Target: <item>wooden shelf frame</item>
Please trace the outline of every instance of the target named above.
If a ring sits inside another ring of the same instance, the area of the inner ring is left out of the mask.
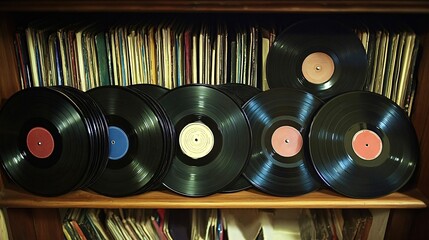
[[[375,0],[340,0],[332,1],[310,0],[306,1],[294,0],[242,0],[205,1],[177,0],[56,0],[6,0],[0,2],[0,105],[14,93],[19,90],[19,79],[13,41],[16,23],[20,22],[21,18],[43,16],[47,14],[63,13],[79,15],[85,13],[117,14],[140,13],[216,13],[247,14],[251,13],[280,14],[305,14],[346,16],[350,13],[360,15],[380,15],[397,17],[401,20],[407,20],[416,16],[423,16],[424,21],[420,21],[422,57],[418,65],[418,85],[414,106],[415,110],[411,119],[416,130],[421,150],[421,160],[410,190],[397,192],[375,199],[354,199],[345,197],[328,190],[319,191],[296,197],[275,197],[253,190],[234,193],[215,194],[211,196],[199,198],[184,197],[168,191],[155,191],[135,196],[120,198],[111,198],[80,190],[58,197],[43,197],[35,196],[8,184],[3,184],[0,178],[0,207],[8,208],[8,212],[16,218],[18,223],[14,232],[20,234],[27,234],[22,228],[22,220],[26,220],[36,235],[55,231],[59,239],[63,236],[56,208],[81,207],[92,208],[392,208],[386,239],[427,239],[429,235],[427,229],[429,222],[429,208],[427,208],[429,193],[429,126],[429,64],[429,1],[425,0]]]
[[[249,0],[245,1],[235,0],[214,1],[208,0],[202,1],[178,0],[127,0],[123,1],[115,0],[102,1],[92,0],[87,1],[77,0],[60,1],[52,0],[17,0],[13,1],[0,1],[0,11],[17,12],[43,12],[47,11],[62,12],[241,12],[268,12],[291,13],[393,13],[429,13],[429,2],[422,0],[407,1],[405,0],[397,1],[375,0],[377,1],[366,0],[362,1],[350,0],[325,1],[317,0],[302,1],[296,0],[282,0],[272,1]]]

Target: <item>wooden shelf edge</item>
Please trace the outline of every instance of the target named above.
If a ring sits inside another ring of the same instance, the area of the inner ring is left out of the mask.
[[[43,0],[37,1],[31,0],[22,0],[18,1],[0,1],[0,11],[21,12],[41,12],[45,11],[66,12],[156,12],[252,12],[286,12],[293,13],[342,12],[374,12],[397,13],[429,13],[429,3],[426,1],[367,1],[309,1],[285,0],[279,1],[243,1],[239,0],[223,1],[191,1],[187,0],[173,1],[169,0],[155,1],[139,1],[133,0],[119,1],[115,0],[97,1],[78,1],[74,0],[64,1]]]
[[[358,199],[348,198],[327,190],[319,191],[296,197],[277,197],[268,195],[255,190],[241,191],[242,192],[215,194],[210,196],[197,198],[180,196],[169,191],[154,191],[135,196],[116,198],[107,197],[81,190],[69,193],[60,197],[44,197],[36,196],[19,190],[5,189],[0,194],[0,207],[27,208],[256,208],[348,208],[425,208],[428,202],[423,195],[416,190],[405,192],[396,192],[379,198],[371,199]]]

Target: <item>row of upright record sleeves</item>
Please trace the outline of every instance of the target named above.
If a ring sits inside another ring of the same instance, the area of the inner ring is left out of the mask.
[[[268,83],[270,74],[267,70],[266,63],[267,56],[277,37],[291,25],[302,20],[280,18],[272,21],[265,19],[259,23],[253,20],[241,21],[232,20],[227,17],[202,18],[201,22],[197,22],[190,16],[157,18],[153,17],[137,17],[118,20],[99,19],[84,21],[62,18],[53,21],[49,18],[28,23],[16,31],[15,44],[21,87],[64,85],[72,86],[84,91],[98,86],[111,85],[123,86],[146,83],[159,85],[171,89],[178,86],[198,83],[209,84],[240,83],[250,85],[265,90],[270,87]],[[361,42],[366,54],[368,63],[366,74],[365,90],[376,92],[391,99],[410,113],[416,85],[414,69],[418,55],[419,41],[413,30],[401,24],[396,27],[361,23],[364,21],[349,21],[346,26],[352,29]],[[303,43],[316,37],[311,29],[305,29],[308,39],[301,39]],[[280,66],[280,68],[294,68],[297,66]],[[304,53],[300,53],[298,57],[303,57]],[[296,81],[300,76],[294,76]]]

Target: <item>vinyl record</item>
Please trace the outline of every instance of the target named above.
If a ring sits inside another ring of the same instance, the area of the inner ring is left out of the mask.
[[[41,87],[22,90],[13,95],[5,104],[0,113],[0,156],[3,167],[8,175],[17,185],[34,194],[46,196],[58,196],[86,185],[95,176],[94,171],[98,167],[103,156],[98,156],[102,151],[94,154],[93,149],[103,149],[100,145],[108,140],[102,138],[107,136],[107,133],[93,132],[96,124],[103,124],[104,117],[100,111],[97,115],[96,109],[91,110],[92,116],[84,103],[75,101],[75,97],[65,92],[50,88]]]
[[[339,94],[350,91],[359,90],[363,90],[368,65],[365,51],[361,42],[353,31],[339,23],[333,21],[317,20],[306,20],[294,24],[287,28],[277,37],[269,51],[267,58],[266,68],[267,80],[270,88],[287,87],[301,89],[311,93],[324,100],[329,99]]]
[[[163,190],[164,186],[162,185],[162,181],[166,174],[171,164],[171,161],[175,153],[175,130],[173,125],[165,110],[159,103],[158,99],[163,95],[168,92],[168,89],[158,85],[146,84],[139,84],[135,85],[127,86],[142,96],[144,98],[148,100],[147,102],[156,113],[159,119],[158,120],[163,130],[164,136],[164,148],[163,152],[164,154],[161,168],[157,172],[156,176],[154,176],[154,183],[151,190]]]
[[[229,96],[212,86],[198,85],[187,85],[173,89],[161,97],[160,102],[165,109],[175,127],[177,147],[172,164],[163,182],[167,188],[177,193],[187,196],[205,196],[218,192],[239,177],[247,162],[251,141],[249,124],[243,110]]]
[[[382,196],[398,190],[410,179],[416,167],[419,156],[418,142],[412,125],[404,111],[392,101],[380,95],[369,92],[360,91],[343,94],[334,98],[325,104],[316,115],[312,124],[309,137],[310,152],[315,169],[326,184],[339,193],[350,197],[361,198],[372,198]]]
[[[95,191],[101,194],[111,196],[126,196],[141,193],[150,189],[154,183],[156,176],[162,169],[166,150],[165,146],[171,139],[165,139],[162,125],[159,121],[159,117],[156,111],[151,105],[150,98],[146,98],[142,95],[126,87],[110,86],[105,86],[92,89],[86,92],[98,103],[106,117],[109,127],[109,160],[107,166],[102,175],[90,188]]]
[[[135,90],[138,90],[150,96],[155,99],[158,99],[163,95],[169,91],[167,88],[158,85],[150,84],[137,84],[133,85],[127,86]]]
[[[284,196],[295,196],[304,194],[315,190],[319,188],[321,182],[311,163],[310,157],[307,147],[309,129],[313,117],[317,111],[323,104],[322,100],[311,94],[297,89],[285,88],[279,88],[261,92],[249,100],[244,106],[244,110],[250,122],[253,137],[251,153],[248,165],[244,172],[245,177],[257,188],[262,191],[273,195]]]
[[[241,107],[251,98],[257,94],[261,92],[261,90],[255,87],[246,84],[236,83],[228,83],[219,85],[215,86],[220,90],[223,91],[236,101]]]
[[[81,112],[88,117],[84,119],[87,123],[89,133],[90,133],[91,148],[89,160],[91,159],[86,176],[85,183],[82,187],[90,185],[99,178],[106,167],[107,166],[109,150],[108,143],[108,128],[107,121],[101,109],[94,100],[81,90],[67,86],[54,86],[56,87],[50,87],[64,93],[73,101],[79,104]]]
[[[261,92],[261,90],[252,86],[244,84],[238,83],[227,83],[225,84],[217,85],[217,88],[229,95],[233,99],[242,107],[248,100],[257,94]],[[222,191],[227,193],[240,191],[248,189],[252,187],[252,185],[242,174],[242,176],[222,190]]]

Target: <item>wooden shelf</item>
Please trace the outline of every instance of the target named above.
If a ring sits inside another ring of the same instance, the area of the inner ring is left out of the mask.
[[[170,191],[154,191],[135,196],[116,198],[107,197],[81,190],[69,193],[60,197],[42,197],[33,195],[20,190],[4,189],[0,194],[0,207],[35,208],[142,208],[423,208],[427,207],[425,198],[417,191],[401,192],[396,192],[380,198],[370,199],[358,199],[348,198],[327,190],[319,191],[296,197],[276,197],[265,194],[255,190],[251,190],[232,193],[215,194],[207,197],[199,197],[197,198],[181,196]]]
[[[422,0],[407,1],[403,0],[389,1],[377,1],[367,0],[363,1],[343,0],[319,1],[315,0],[307,1],[288,0],[266,1],[253,0],[241,1],[236,0],[226,1],[197,1],[183,0],[175,1],[169,0],[147,1],[128,0],[124,1],[112,0],[102,2],[93,0],[92,1],[70,0],[66,1],[46,0],[35,1],[33,0],[17,0],[13,1],[0,1],[0,11],[15,12],[40,12],[44,11],[61,12],[152,12],[250,12],[271,12],[294,13],[314,13],[321,12],[325,13],[329,12],[334,13],[342,12],[367,13],[373,12],[398,13],[429,13],[429,2]]]

